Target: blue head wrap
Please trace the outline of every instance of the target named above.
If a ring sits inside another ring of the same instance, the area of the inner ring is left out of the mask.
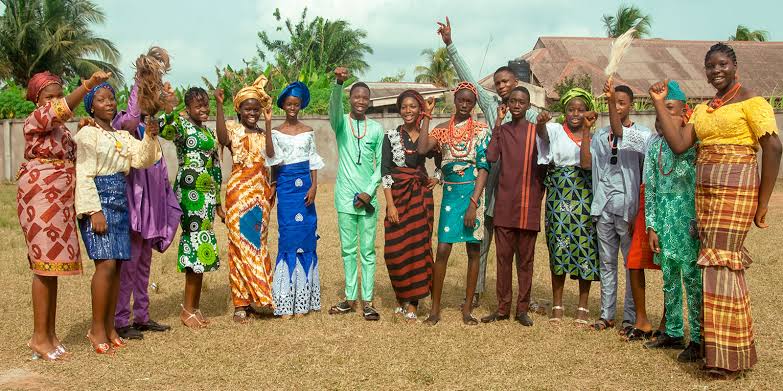
[[[664,100],[674,100],[686,102],[687,100],[685,93],[682,90],[679,84],[673,80],[668,81],[668,92]]]
[[[109,90],[112,94],[112,95],[116,97],[116,93],[114,89],[111,85],[106,82],[104,82],[91,89],[85,96],[83,100],[84,105],[85,109],[90,116],[93,116],[92,110],[93,100],[95,95],[100,89],[105,88]]]
[[[309,103],[310,99],[310,92],[307,86],[301,82],[298,81],[291,83],[282,91],[278,97],[277,102],[277,106],[282,109],[285,99],[289,96],[293,96],[299,98],[301,102],[300,106],[302,110],[307,107]]]

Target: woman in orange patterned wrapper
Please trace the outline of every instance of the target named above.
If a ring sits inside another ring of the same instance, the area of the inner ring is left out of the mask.
[[[248,323],[248,315],[259,315],[252,305],[273,307],[272,288],[272,262],[268,251],[267,240],[273,190],[270,184],[269,170],[266,166],[266,155],[267,143],[271,143],[271,99],[264,90],[267,80],[261,75],[252,85],[244,87],[235,94],[233,102],[239,121],[225,121],[223,110],[223,90],[216,90],[217,114],[216,126],[218,139],[221,145],[229,147],[232,154],[233,166],[226,193],[226,225],[228,230],[229,248],[228,254],[231,295],[235,310],[233,320],[238,323]],[[257,124],[263,112],[266,128],[262,130]]]

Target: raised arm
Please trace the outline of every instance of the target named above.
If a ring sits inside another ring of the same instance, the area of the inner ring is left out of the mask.
[[[119,112],[112,121],[112,127],[119,130],[126,130],[132,135],[137,136],[137,130],[140,123],[140,118],[141,114],[138,102],[138,81],[133,83],[128,101],[127,109]]]
[[[623,137],[623,125],[616,108],[616,97],[614,91],[613,80],[610,76],[605,83],[603,92],[607,99],[608,105],[608,111],[610,122],[610,127],[612,134],[616,137]]]
[[[275,157],[275,150],[273,141],[272,136],[272,109],[271,105],[263,109],[263,114],[265,122],[265,152],[267,157]]]
[[[91,75],[90,79],[86,80],[78,87],[68,95],[65,98],[68,108],[72,110],[76,108],[82,101],[84,97],[91,89],[108,80],[112,76],[112,72],[96,71]]]
[[[489,163],[493,163],[498,161],[501,157],[501,153],[500,146],[502,143],[502,133],[501,128],[502,126],[498,120],[492,130],[492,135],[488,146],[486,152],[486,159]],[[506,105],[499,105],[497,111],[497,118],[504,118],[506,111]]]
[[[214,93],[215,98],[216,102],[216,131],[218,140],[221,145],[225,147],[230,145],[230,141],[226,124],[224,110],[223,106],[224,104],[224,92],[221,88],[217,88]]]
[[[343,67],[338,67],[335,71],[335,83],[332,88],[329,103],[329,116],[331,127],[335,133],[344,132],[345,122],[342,96],[343,98],[343,84],[349,75],[347,69]]]
[[[580,146],[580,166],[582,169],[589,170],[592,168],[592,156],[591,152],[592,144],[591,135],[590,131],[592,127],[597,119],[597,114],[594,112],[586,112],[584,115],[584,120],[582,128],[582,140]]]
[[[549,139],[549,135],[547,129],[547,124],[551,119],[550,113],[546,111],[542,111],[542,112],[538,114],[536,122],[536,133],[537,137],[545,143],[548,144],[550,140]]]
[[[474,84],[478,92],[478,104],[485,116],[487,122],[491,128],[494,128],[495,122],[497,118],[497,113],[495,112],[497,105],[493,95],[481,87],[476,78],[453,42],[452,37],[452,30],[449,18],[447,16],[445,23],[438,22],[438,32],[447,48],[450,59],[460,79]]]
[[[661,126],[663,135],[671,149],[676,154],[681,154],[685,152],[696,143],[696,136],[693,124],[688,124],[684,127],[681,127],[668,112],[663,101],[668,93],[668,80],[665,81],[656,83],[651,86],[649,92],[655,108],[657,117]]]
[[[425,101],[425,113],[420,129],[420,135],[417,144],[417,152],[421,155],[427,155],[437,145],[437,141],[429,136],[429,129],[432,115],[435,105],[435,99],[431,97]]]

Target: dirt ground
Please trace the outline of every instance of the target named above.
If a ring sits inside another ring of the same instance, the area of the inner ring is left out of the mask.
[[[207,330],[189,330],[180,324],[178,317],[185,277],[176,271],[176,245],[164,254],[155,254],[151,279],[159,288],[151,293],[151,318],[174,326],[169,333],[146,334],[143,341],[130,341],[129,346],[112,357],[93,354],[85,337],[90,319],[89,285],[94,266],[84,255],[85,275],[60,279],[57,334],[75,355],[68,362],[31,362],[26,344],[32,329],[30,279],[25,246],[16,215],[15,185],[1,185],[0,190],[0,283],[5,297],[0,302],[0,389],[148,389],[152,390],[273,389],[439,389],[443,390],[508,389],[778,389],[783,381],[783,334],[779,321],[783,293],[780,274],[783,192],[776,192],[768,220],[773,226],[767,230],[752,229],[747,245],[755,261],[747,275],[752,297],[759,364],[735,382],[712,381],[702,376],[696,365],[677,364],[675,351],[647,351],[639,344],[623,342],[615,332],[595,332],[576,329],[572,321],[576,311],[577,283],[567,281],[565,298],[566,318],[561,326],[549,325],[545,316],[533,315],[535,325],[527,329],[512,321],[472,327],[462,325],[458,308],[464,296],[466,257],[464,247],[455,247],[449,267],[444,294],[444,319],[435,327],[406,323],[393,317],[394,297],[383,260],[383,231],[381,223],[377,232],[376,304],[383,318],[378,322],[365,322],[359,315],[329,316],[325,310],[342,296],[343,276],[331,186],[319,186],[319,257],[324,311],[290,322],[267,317],[244,326],[232,323],[227,271],[225,227],[216,223],[223,263],[219,271],[206,274],[201,309],[214,322]],[[551,304],[550,272],[543,232],[537,242],[533,298]],[[659,321],[662,308],[661,275],[648,272],[648,311],[654,323]],[[487,270],[487,293],[475,315],[482,316],[495,308],[494,250]],[[593,319],[598,313],[598,284],[593,284],[590,301]],[[277,254],[277,226],[273,220],[269,244],[272,254]],[[418,315],[423,318],[429,310],[429,302],[424,300]]]

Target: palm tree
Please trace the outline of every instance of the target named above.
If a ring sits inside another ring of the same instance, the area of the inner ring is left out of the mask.
[[[636,32],[633,34],[634,38],[641,38],[649,35],[652,20],[650,16],[643,13],[638,7],[631,5],[620,5],[615,16],[604,14],[602,20],[608,37],[615,38],[621,35],[636,25]]]
[[[349,22],[342,20],[329,20],[318,16],[311,21],[307,21],[307,7],[302,13],[299,21],[295,25],[289,18],[283,23],[289,35],[288,42],[271,39],[265,31],[259,32],[258,36],[263,46],[258,48],[258,56],[263,61],[269,60],[274,61],[282,74],[289,80],[296,80],[311,60],[315,70],[323,72],[331,71],[338,66],[345,66],[355,73],[362,73],[369,69],[369,65],[364,59],[364,55],[373,53],[372,48],[364,42],[367,34],[364,30],[352,28]],[[277,8],[273,14],[279,23],[282,18]],[[283,30],[283,26],[277,26],[278,31]]]
[[[769,37],[769,32],[765,30],[751,30],[747,27],[743,25],[738,25],[736,31],[734,35],[729,36],[729,41],[751,41],[764,42],[768,41]]]
[[[43,70],[47,70],[65,77],[79,76],[85,78],[98,69],[111,71],[117,80],[121,81],[122,75],[116,65],[120,55],[118,50],[112,42],[95,34],[91,29],[92,24],[104,24],[105,16],[102,10],[90,0],[1,0],[6,10],[0,17],[0,77],[13,79],[18,84],[25,85],[32,75]]]
[[[456,72],[449,58],[447,48],[442,47],[436,50],[430,49],[422,50],[421,55],[427,57],[428,66],[418,66],[414,69],[416,74],[415,81],[418,83],[431,83],[438,87],[451,87],[455,82],[457,78]]]

